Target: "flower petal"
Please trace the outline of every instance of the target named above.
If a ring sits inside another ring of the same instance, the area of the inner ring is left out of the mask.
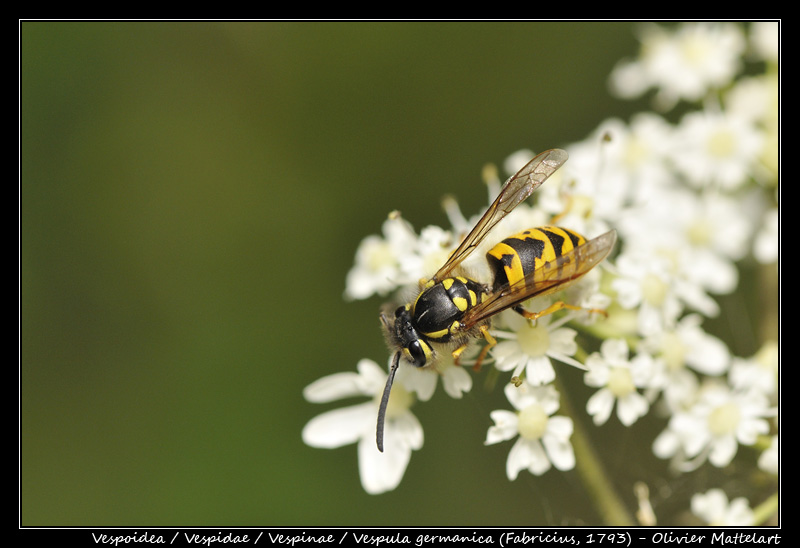
[[[610,391],[606,389],[601,389],[589,398],[587,402],[587,411],[593,418],[594,424],[599,425],[604,424],[608,419],[613,408],[614,399]]]
[[[374,361],[367,359],[361,359],[357,365],[358,373],[348,372],[337,373],[320,378],[304,388],[303,393],[306,400],[313,403],[325,403],[340,399],[357,396],[373,396],[380,393],[386,380],[387,374]]]
[[[639,418],[647,413],[649,405],[645,397],[637,392],[633,392],[625,397],[619,399],[617,403],[617,415],[623,425],[628,426],[632,425]]]
[[[507,477],[512,481],[516,479],[520,471],[526,469],[531,459],[529,445],[521,438],[519,438],[512,447],[508,456],[506,466]]]
[[[375,405],[371,402],[334,410],[322,414],[310,420],[302,430],[302,439],[307,445],[319,448],[334,448],[354,443],[368,431],[375,416]]]
[[[734,436],[730,435],[716,439],[712,445],[710,454],[709,455],[709,461],[714,465],[718,467],[725,467],[731,462],[737,451],[738,445]]]
[[[384,453],[379,452],[373,438],[363,438],[358,445],[359,471],[362,486],[368,494],[378,494],[395,489],[402,479],[411,457],[411,449],[396,441],[396,437],[390,436],[388,429],[384,442]]]
[[[568,328],[560,328],[550,332],[550,347],[549,352],[561,354],[572,355],[577,351],[577,344],[575,340],[577,333],[575,330]]]
[[[545,385],[555,381],[555,371],[548,356],[540,356],[538,357],[529,357],[526,368],[526,378],[527,382],[535,386]]]
[[[549,434],[557,437],[563,440],[568,440],[572,435],[574,429],[574,425],[571,418],[562,416],[552,416],[548,421],[547,429]]]
[[[569,440],[556,436],[547,434],[543,437],[542,441],[546,452],[549,459],[557,469],[562,471],[574,469],[575,464],[575,456],[573,448]]]
[[[371,359],[362,359],[358,362],[357,366],[361,379],[361,386],[365,395],[372,396],[382,393],[388,374],[388,364],[385,370]]]
[[[320,378],[304,388],[303,395],[306,400],[313,403],[325,403],[349,397],[366,395],[360,382],[360,377],[357,373],[351,372],[341,372]]]
[[[472,387],[472,376],[461,367],[454,366],[446,369],[442,376],[442,381],[445,392],[453,398],[460,399],[463,393],[469,392]]]
[[[488,429],[486,441],[484,443],[488,445],[511,439],[518,434],[517,426],[518,422],[518,417],[516,413],[505,410],[495,410],[489,414],[495,424]]]
[[[392,418],[387,426],[386,438],[388,439],[387,444],[392,444],[396,443],[413,450],[418,450],[423,446],[424,440],[424,433],[421,425],[415,415],[409,411]]]
[[[528,440],[524,440],[529,447],[529,451],[530,461],[528,465],[528,470],[535,475],[542,475],[551,468],[551,463],[540,441]]]
[[[407,364],[403,364],[397,373],[396,383],[400,383],[410,392],[415,392],[420,401],[428,401],[434,394],[438,379],[438,374],[429,369],[423,369],[411,366]]]

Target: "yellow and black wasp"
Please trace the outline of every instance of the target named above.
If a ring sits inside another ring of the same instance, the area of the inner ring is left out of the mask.
[[[429,280],[421,282],[419,294],[413,302],[396,308],[393,320],[386,312],[380,315],[390,345],[395,352],[379,408],[377,428],[377,447],[382,452],[386,409],[393,382],[401,357],[416,367],[431,365],[437,358],[437,346],[449,349],[456,361],[471,339],[482,337],[488,342],[477,359],[478,365],[496,343],[488,329],[493,316],[510,307],[530,321],[564,308],[581,309],[560,301],[539,312],[528,312],[521,304],[532,297],[549,294],[566,288],[587,273],[608,255],[616,241],[616,232],[612,230],[591,240],[565,228],[547,226],[529,229],[506,238],[487,252],[486,257],[493,275],[492,284],[484,284],[456,274],[455,270],[480,244],[496,224],[522,202],[568,159],[567,153],[559,149],[551,149],[538,155],[507,180],[494,202],[441,268]]]

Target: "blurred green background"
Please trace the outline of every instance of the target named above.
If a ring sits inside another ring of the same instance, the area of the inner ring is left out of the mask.
[[[474,392],[461,402],[440,396],[417,410],[427,437],[396,492],[367,496],[359,484],[355,446],[325,451],[304,446],[299,433],[308,419],[332,407],[305,403],[301,389],[324,374],[352,370],[364,356],[384,364],[387,357],[376,314],[381,300],[345,303],[344,281],[361,238],[378,231],[388,212],[397,208],[417,227],[447,223],[439,202],[444,193],[454,193],[467,214],[477,213],[487,199],[480,178],[482,167],[522,148],[540,150],[582,140],[607,116],[627,117],[637,106],[610,98],[605,81],[615,62],[638,51],[632,23],[358,22],[21,22],[20,29],[20,515],[21,525],[447,525],[560,524],[561,516],[594,516],[575,474],[550,473],[538,478],[525,473],[513,484],[504,477],[509,443],[486,448],[482,445],[496,401]],[[617,444],[633,443],[634,429],[620,429]]]

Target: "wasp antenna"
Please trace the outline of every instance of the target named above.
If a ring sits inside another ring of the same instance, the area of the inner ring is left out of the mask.
[[[396,371],[398,367],[401,353],[399,351],[395,353],[392,364],[382,396],[378,413],[377,424],[377,431],[376,436],[377,446],[380,452],[383,452],[383,444],[384,432],[385,416],[391,389]]]

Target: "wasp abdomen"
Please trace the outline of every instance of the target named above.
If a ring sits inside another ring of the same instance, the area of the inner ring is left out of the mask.
[[[586,242],[584,237],[570,230],[553,226],[546,226],[524,230],[505,239],[493,247],[485,256],[494,275],[493,290],[518,282],[548,262],[553,261],[580,245]],[[536,283],[536,276],[527,281]]]

